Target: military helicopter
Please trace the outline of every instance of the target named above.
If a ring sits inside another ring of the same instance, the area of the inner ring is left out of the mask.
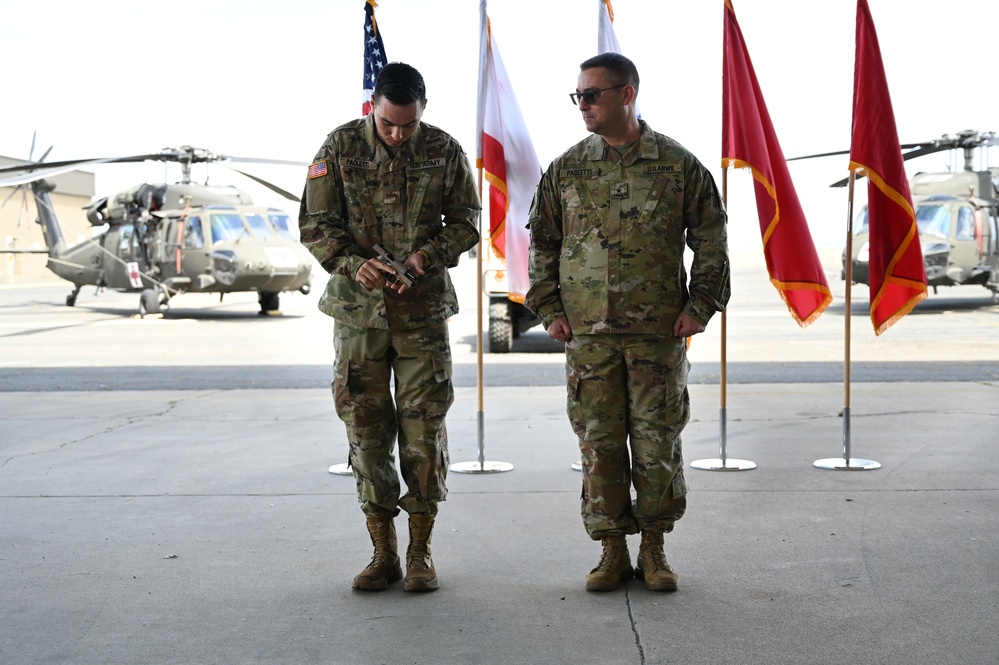
[[[999,299],[999,168],[974,169],[974,151],[999,144],[996,133],[967,130],[922,143],[902,145],[904,161],[946,150],[961,150],[963,154],[963,171],[919,172],[912,177],[910,185],[928,285],[936,293],[939,286],[980,285],[990,290],[994,300]],[[869,284],[869,253],[867,207],[863,206],[855,219],[853,231],[852,282]],[[850,153],[841,151],[793,158],[787,161]],[[845,279],[846,253],[844,249],[841,279]],[[833,187],[846,186],[848,178],[834,183]]]
[[[291,291],[310,292],[312,257],[296,238],[296,227],[287,213],[277,208],[254,206],[249,195],[233,187],[210,186],[191,182],[191,165],[198,163],[245,162],[297,165],[305,163],[218,155],[200,148],[181,146],[150,154],[44,163],[38,161],[0,169],[0,186],[31,187],[48,252],[47,268],[75,285],[65,304],[74,307],[82,287],[87,285],[140,294],[138,310],[140,316],[168,311],[172,297],[187,292],[231,293],[257,291],[261,314],[278,314],[280,293]],[[85,207],[87,220],[94,226],[107,228],[97,236],[73,246],[67,246],[49,195],[55,186],[46,178],[90,165],[142,161],[176,162],[182,166],[182,180],[175,184],[139,184],[112,196],[100,198]],[[299,198],[258,177],[233,169],[294,202]],[[25,172],[3,180],[3,173]]]

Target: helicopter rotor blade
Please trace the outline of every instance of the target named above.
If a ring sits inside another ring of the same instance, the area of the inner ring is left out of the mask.
[[[226,156],[220,156],[220,159],[233,162],[244,163],[250,163],[269,164],[295,166],[308,166],[308,162],[289,160],[281,160],[261,158]]]
[[[1,211],[6,205],[18,192],[18,191],[22,189],[22,185],[17,185],[19,186],[14,187],[11,192],[6,198],[0,206]]]
[[[241,170],[231,167],[227,167],[232,170],[264,186],[287,199],[294,202],[301,202],[300,198],[273,184],[263,179]]]
[[[29,151],[28,162],[33,161],[33,157],[37,134],[37,129],[33,133],[31,145]]]
[[[146,161],[162,161],[162,155],[156,154],[114,157],[56,162],[45,164],[43,169],[36,163],[0,168],[0,174],[7,172],[28,171],[27,173],[0,181],[0,186],[9,186],[30,183],[46,177],[58,175],[92,165],[108,163],[126,163]]]
[[[19,212],[17,224],[17,228],[20,228],[23,215],[28,209],[27,198],[27,193],[25,187],[19,187],[22,191],[22,204],[19,208]]]

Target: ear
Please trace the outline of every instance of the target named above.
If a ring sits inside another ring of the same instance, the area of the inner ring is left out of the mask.
[[[633,86],[629,84],[623,88],[622,100],[625,106],[634,104],[637,95],[637,91]]]

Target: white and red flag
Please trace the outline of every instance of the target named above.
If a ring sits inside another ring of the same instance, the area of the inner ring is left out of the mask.
[[[529,236],[526,226],[529,210],[541,172],[540,164],[490,27],[485,0],[480,0],[480,16],[481,24],[477,119],[477,166],[483,169],[489,186],[489,238],[495,253],[505,259],[510,300],[522,302],[529,286],[528,268]]]

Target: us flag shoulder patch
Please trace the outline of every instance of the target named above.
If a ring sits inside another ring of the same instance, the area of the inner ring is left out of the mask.
[[[328,171],[327,162],[324,160],[311,164],[308,169],[308,178],[311,179],[327,175]]]

